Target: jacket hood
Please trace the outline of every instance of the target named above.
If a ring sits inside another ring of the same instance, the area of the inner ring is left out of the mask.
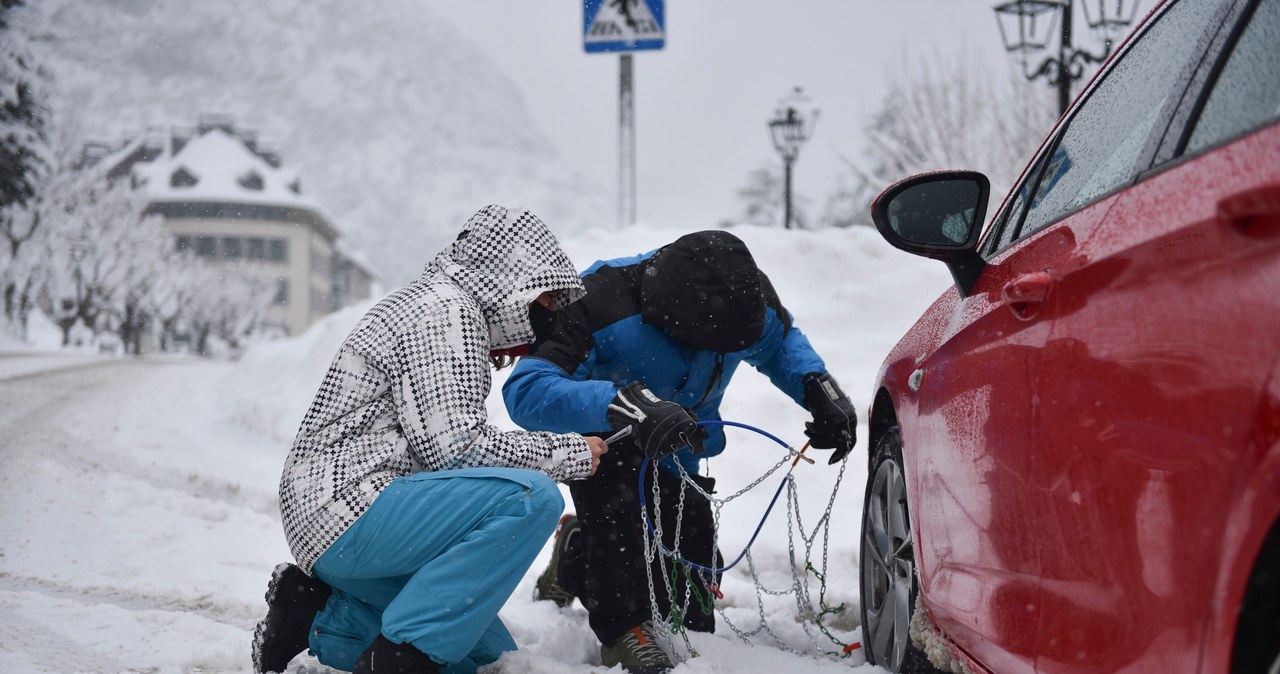
[[[660,328],[688,347],[725,353],[747,348],[761,337],[764,326],[765,298],[761,281],[761,274],[745,244],[737,237],[727,232],[711,230],[688,234],[660,249],[648,260],[640,284],[640,301],[643,320]]]
[[[532,343],[535,336],[529,318],[529,306],[542,292],[551,291],[556,295],[557,307],[564,307],[583,296],[584,288],[571,261],[545,223],[526,209],[488,205],[468,219],[455,240],[427,264],[424,276],[437,271],[448,276],[477,301],[488,323],[491,350],[506,349]]]

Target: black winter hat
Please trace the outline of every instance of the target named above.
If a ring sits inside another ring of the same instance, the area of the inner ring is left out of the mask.
[[[723,231],[711,230],[688,234],[663,247],[648,260],[640,284],[641,313],[644,321],[664,329],[669,335],[691,348],[725,353],[745,349],[759,339],[763,331],[765,304],[760,271],[747,247],[738,237]]]

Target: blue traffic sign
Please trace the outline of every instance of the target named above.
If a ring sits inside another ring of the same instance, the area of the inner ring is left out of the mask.
[[[608,52],[626,52],[662,49],[665,43],[665,23],[664,0],[584,0],[583,27],[584,50],[589,53]]]

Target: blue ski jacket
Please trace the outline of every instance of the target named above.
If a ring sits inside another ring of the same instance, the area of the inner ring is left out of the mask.
[[[586,291],[584,298],[555,314],[527,357],[521,358],[501,390],[511,420],[530,431],[608,433],[607,408],[621,387],[632,381],[641,381],[656,395],[691,409],[701,420],[720,420],[719,408],[726,389],[739,364],[746,362],[767,376],[777,388],[803,407],[803,379],[807,374],[827,372],[824,363],[781,303],[766,275],[760,270],[757,296],[763,296],[763,326],[758,319],[746,332],[754,339],[731,351],[691,347],[670,333],[680,334],[674,313],[685,312],[685,326],[707,324],[707,300],[700,283],[709,283],[697,268],[684,273],[660,275],[656,282],[652,260],[667,247],[643,254],[597,262],[581,274]],[[686,447],[664,461],[663,468],[677,474],[676,460],[690,473],[697,474],[700,460],[721,454],[726,444],[722,426],[707,426],[706,453],[696,456]],[[667,283],[677,299],[658,309],[643,305],[662,301],[660,294],[640,291],[643,283]],[[724,232],[707,232],[720,238],[729,237],[746,251],[740,240]]]

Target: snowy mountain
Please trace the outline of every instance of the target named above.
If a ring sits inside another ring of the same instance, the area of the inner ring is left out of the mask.
[[[55,81],[54,105],[60,127],[71,130],[71,142],[114,141],[152,127],[190,124],[204,113],[231,114],[238,126],[257,130],[264,143],[277,148],[306,181],[308,194],[324,207],[391,284],[410,279],[471,213],[488,202],[528,206],[561,233],[612,222],[607,193],[572,170],[534,125],[517,90],[479,51],[417,0],[383,0],[371,6],[331,0],[224,0],[213,4],[181,0],[122,0],[105,4],[81,0],[52,0],[36,4],[38,33],[53,38],[39,42]]]

